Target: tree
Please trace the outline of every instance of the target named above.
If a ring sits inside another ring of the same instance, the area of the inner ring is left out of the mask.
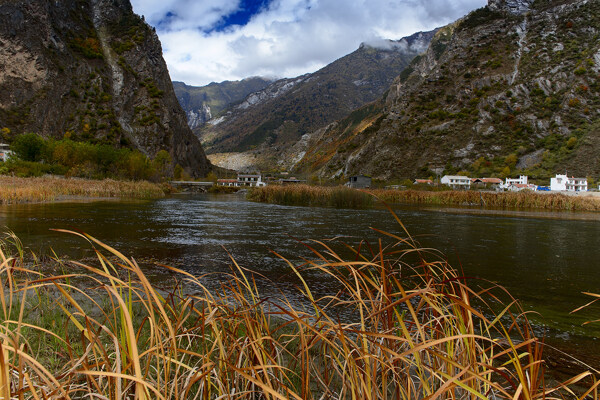
[[[8,141],[10,139],[11,135],[11,131],[9,128],[5,127],[3,127],[0,131],[1,136],[4,141]]]
[[[181,180],[184,172],[183,167],[180,166],[182,165],[177,164],[174,169],[174,179],[179,180]]]
[[[169,175],[169,170],[172,163],[172,159],[169,153],[165,150],[159,150],[155,156],[153,161],[153,165],[156,170],[160,175],[161,177],[165,177]]]
[[[517,155],[513,153],[512,153],[505,158],[505,165],[512,169],[516,166],[518,159]]]
[[[26,161],[41,161],[46,144],[44,139],[35,133],[26,133],[28,134],[19,135],[14,141],[11,146],[11,150],[16,154],[19,159]]]

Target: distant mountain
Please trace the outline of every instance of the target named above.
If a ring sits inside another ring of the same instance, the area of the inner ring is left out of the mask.
[[[6,140],[19,133],[34,132],[47,137],[61,138],[66,134],[76,140],[138,149],[151,158],[160,150],[169,151],[175,163],[179,164],[194,176],[204,176],[211,167],[198,140],[187,125],[184,114],[176,99],[162,53],[162,48],[155,31],[138,16],[134,14],[129,0],[67,0],[61,1],[39,0],[0,1],[0,124]]]
[[[173,84],[176,96],[179,102],[186,113],[188,125],[193,129],[203,124],[218,114],[224,109],[236,103],[240,102],[250,94],[262,90],[274,81],[259,77],[253,77],[238,81],[226,81],[219,83],[210,83],[209,85],[199,87],[186,85],[185,83],[174,81]]]
[[[524,173],[541,180],[567,170],[569,175],[600,177],[600,14],[600,1],[580,0],[489,0],[489,5],[438,31],[425,54],[416,58],[379,101],[357,110],[327,127],[307,135],[278,161],[292,168],[327,177],[336,177],[361,173],[384,179],[421,176],[467,171],[476,176],[503,176]]]
[[[278,80],[264,89],[249,95],[244,101],[229,108],[206,124],[194,130],[199,136],[208,153],[231,152],[253,152],[263,167],[275,167],[274,160],[282,151],[295,143],[304,135],[343,117],[353,110],[380,97],[404,68],[408,66],[412,59],[426,50],[435,32],[416,33],[398,41],[382,41],[362,44],[356,51],[335,61],[317,72],[290,79]]]

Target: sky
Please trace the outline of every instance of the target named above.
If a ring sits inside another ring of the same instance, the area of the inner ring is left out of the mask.
[[[172,79],[196,86],[228,80],[238,80],[254,76],[274,78],[293,77],[312,72],[357,49],[361,43],[376,43],[382,39],[396,40],[420,31],[427,31],[454,21],[471,11],[487,4],[487,0],[132,0],[134,11],[155,27],[162,44],[164,55]]]

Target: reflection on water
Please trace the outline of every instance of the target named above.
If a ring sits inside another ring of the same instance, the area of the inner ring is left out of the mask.
[[[298,283],[287,267],[270,249],[299,263],[301,257],[311,257],[311,251],[297,241],[343,237],[346,242],[356,244],[363,238],[375,243],[379,237],[370,227],[403,235],[402,230],[386,210],[345,210],[321,208],[291,207],[251,203],[236,195],[224,196],[178,196],[153,201],[131,202],[97,202],[15,205],[0,208],[0,225],[14,231],[30,249],[38,253],[47,251],[51,245],[58,254],[81,257],[91,254],[89,245],[79,238],[50,231],[51,228],[76,229],[90,234],[116,248],[143,261],[151,260],[180,267],[197,274],[229,271],[229,251],[240,265],[261,273],[274,282],[262,285],[266,294],[275,295],[281,289],[289,295],[297,292],[290,289]],[[568,315],[570,311],[590,300],[580,292],[600,292],[599,246],[600,218],[594,214],[580,214],[570,219],[557,219],[567,214],[486,212],[480,213],[469,210],[406,207],[397,209],[397,213],[409,231],[424,246],[436,248],[444,252],[454,266],[461,267],[466,275],[499,282],[524,302],[526,308],[538,311],[555,336],[570,339],[579,335],[597,336],[597,331],[581,328],[581,323],[599,313],[598,309],[579,315]],[[309,279],[318,294],[329,294],[337,288],[315,272]],[[158,273],[152,262],[145,262],[149,274]]]

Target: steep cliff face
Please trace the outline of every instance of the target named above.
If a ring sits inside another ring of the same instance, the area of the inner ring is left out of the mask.
[[[212,83],[208,85],[199,87],[186,85],[184,82],[173,82],[174,89],[178,100],[186,113],[189,127],[193,129],[197,128],[211,119],[217,116],[226,108],[240,102],[250,94],[262,90],[270,84],[272,80],[259,77],[252,77],[238,81],[226,81],[218,83]]]
[[[0,127],[7,128],[13,133],[35,132],[46,136],[59,138],[66,134],[75,139],[137,148],[151,158],[161,149],[169,150],[174,160],[195,176],[204,175],[211,167],[199,142],[187,126],[185,116],[175,97],[158,38],[153,29],[133,13],[129,0],[68,0],[57,2],[46,0],[19,0],[0,3]]]
[[[488,8],[493,11],[505,11],[509,12],[513,14],[521,14],[530,10],[535,0],[488,0]]]
[[[434,32],[425,32],[416,34],[398,41],[383,41],[363,44],[354,52],[333,62],[315,73],[303,75],[295,78],[278,80],[262,90],[251,94],[243,101],[227,110],[197,130],[208,153],[227,152],[251,152],[264,162],[259,166],[266,168],[275,167],[279,157],[303,135],[344,116],[352,110],[378,98],[393,83],[394,79],[411,61],[414,57],[426,50]]]
[[[295,168],[328,176],[364,173],[386,179],[466,170],[475,175],[502,175],[522,173],[544,180],[558,172],[596,177],[600,177],[600,21],[600,2],[583,0],[560,1],[490,0],[490,6],[478,10],[439,31],[425,54],[417,59],[401,74],[381,101],[305,138],[303,147],[298,144],[297,153],[302,155]]]

